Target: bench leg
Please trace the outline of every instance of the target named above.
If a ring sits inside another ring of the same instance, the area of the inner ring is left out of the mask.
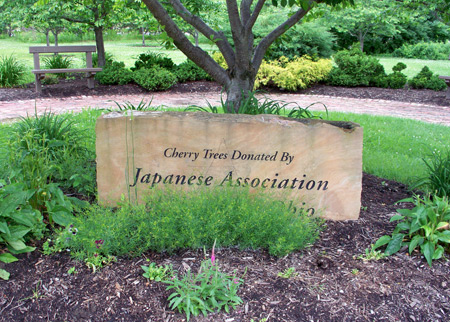
[[[94,89],[95,84],[94,83],[94,75],[90,73],[87,73],[86,78],[87,76],[88,88],[90,89]]]
[[[35,88],[37,93],[40,94],[42,92],[41,79],[41,75],[39,74],[35,74]]]

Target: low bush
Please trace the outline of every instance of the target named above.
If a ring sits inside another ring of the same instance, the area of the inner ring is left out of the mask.
[[[2,56],[0,59],[0,87],[13,87],[21,84],[24,78],[25,74],[25,66],[12,56],[6,57],[8,56]]]
[[[432,71],[425,65],[422,70],[408,82],[411,87],[417,89],[430,89],[436,91],[442,91],[447,89],[447,86],[444,80],[440,79],[438,75],[434,75]]]
[[[255,81],[255,89],[262,85],[281,88],[291,91],[308,88],[313,84],[326,79],[332,67],[331,60],[325,59],[320,59],[316,61],[307,56],[294,58],[292,61],[283,56],[278,60],[266,62],[264,60],[260,68]]]
[[[99,83],[106,85],[124,85],[133,82],[133,72],[125,67],[125,64],[122,62],[118,62],[114,61],[114,62],[107,64],[103,69],[103,70],[95,75],[95,79],[99,81]]]
[[[135,66],[131,68],[132,71],[136,71],[140,69],[149,69],[153,67],[160,67],[170,71],[172,71],[177,67],[174,63],[171,58],[167,57],[160,53],[155,53],[148,51],[150,52],[140,54],[138,58],[135,62]]]
[[[73,189],[82,193],[91,194],[95,193],[95,152],[86,148],[88,139],[82,131],[78,130],[71,118],[71,114],[57,115],[50,112],[40,116],[25,117],[14,125],[14,132],[9,140],[9,168],[5,171],[10,181],[29,182],[30,187],[37,189],[44,186],[50,182],[57,182],[61,187]]]
[[[45,69],[67,69],[72,67],[73,63],[72,57],[56,54],[58,55],[52,55],[48,56],[43,59]],[[65,73],[57,73],[59,74],[54,74],[59,78],[64,78],[68,75]]]
[[[337,66],[333,67],[328,76],[327,82],[331,85],[352,87],[357,86],[374,86],[387,87],[387,83],[383,79],[386,75],[383,65],[374,57],[368,56],[362,52],[359,48],[355,48],[350,51],[346,50],[338,52],[334,57],[334,61]]]
[[[385,252],[387,256],[394,254],[400,250],[403,246],[407,246],[409,254],[413,254],[414,250],[418,248],[426,259],[430,267],[432,266],[432,261],[441,258],[446,250],[450,252],[450,232],[449,228],[450,214],[450,206],[448,201],[448,197],[426,196],[423,199],[418,195],[398,202],[411,202],[415,205],[413,209],[397,209],[398,214],[391,217],[390,222],[398,222],[398,223],[391,236],[387,235],[383,236],[376,241],[373,248],[374,250],[382,246],[387,245]]]
[[[160,252],[165,251],[172,252],[178,249],[190,248],[211,247],[216,239],[221,247],[234,246],[268,249],[272,255],[281,256],[303,248],[312,243],[318,238],[321,220],[317,218],[308,216],[302,212],[294,214],[288,204],[273,199],[266,194],[254,193],[250,194],[248,190],[222,187],[211,189],[203,189],[187,192],[176,189],[154,189],[146,196],[143,204],[139,205],[124,204],[115,209],[92,206],[84,215],[73,219],[72,226],[60,232],[54,241],[54,251],[69,248],[74,257],[82,260],[99,256],[138,256],[148,250]],[[76,236],[72,233],[74,228],[78,229]]]
[[[212,78],[203,69],[198,66],[192,61],[189,59],[177,66],[174,72],[175,76],[177,77],[178,81],[182,83],[188,81],[207,80],[211,80]]]
[[[430,156],[426,160],[424,157],[423,161],[426,167],[427,172],[426,176],[418,180],[418,181],[413,188],[423,187],[427,189],[434,194],[440,197],[444,197],[445,196],[450,197],[450,149],[445,152],[437,151],[433,151]]]
[[[333,52],[333,49],[335,38],[331,32],[324,26],[317,23],[305,23],[296,26],[290,29],[281,37],[276,40],[270,47],[265,56],[265,60],[274,60],[279,59],[283,56],[292,60],[298,57],[307,56],[315,58],[330,58]]]
[[[450,44],[446,43],[426,42],[421,42],[413,44],[404,44],[393,52],[393,56],[396,57],[411,58],[429,60],[448,60],[450,53]]]
[[[143,68],[139,69],[134,72],[134,81],[139,85],[148,90],[154,91],[155,90],[166,90],[176,84],[177,80],[176,76],[172,73],[166,69],[161,67],[156,66],[151,68]]]

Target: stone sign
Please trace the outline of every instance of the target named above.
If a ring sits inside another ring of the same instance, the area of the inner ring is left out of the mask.
[[[269,115],[221,115],[208,113],[172,112],[135,112],[127,115],[117,112],[104,115],[98,119],[96,128],[97,170],[98,191],[101,202],[113,205],[123,196],[139,199],[143,192],[152,188],[171,186],[186,188],[231,186],[237,189],[258,189],[270,192],[292,205],[295,210],[303,208],[309,213],[335,220],[357,219],[359,215],[362,180],[362,128],[355,123],[304,119],[299,120]]]

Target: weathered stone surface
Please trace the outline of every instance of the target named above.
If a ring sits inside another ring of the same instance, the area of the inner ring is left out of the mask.
[[[150,187],[179,186],[184,188],[224,186],[230,184],[238,189],[248,186],[270,192],[287,201],[292,201],[297,208],[304,208],[325,218],[336,220],[357,219],[359,215],[362,179],[362,128],[353,123],[312,120],[294,120],[272,115],[221,115],[206,113],[168,112],[136,112],[127,116],[120,113],[110,113],[99,118],[97,122],[97,179],[100,202],[115,204],[123,195],[130,198],[137,198]]]

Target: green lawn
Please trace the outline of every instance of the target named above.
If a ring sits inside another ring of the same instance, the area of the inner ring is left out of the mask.
[[[430,70],[439,75],[445,75],[450,76],[450,60],[427,60],[413,59],[390,57],[377,57],[385,69],[386,73],[392,73],[392,67],[399,62],[403,62],[407,65],[406,69],[402,71],[409,79],[417,75],[424,66],[429,66]]]

